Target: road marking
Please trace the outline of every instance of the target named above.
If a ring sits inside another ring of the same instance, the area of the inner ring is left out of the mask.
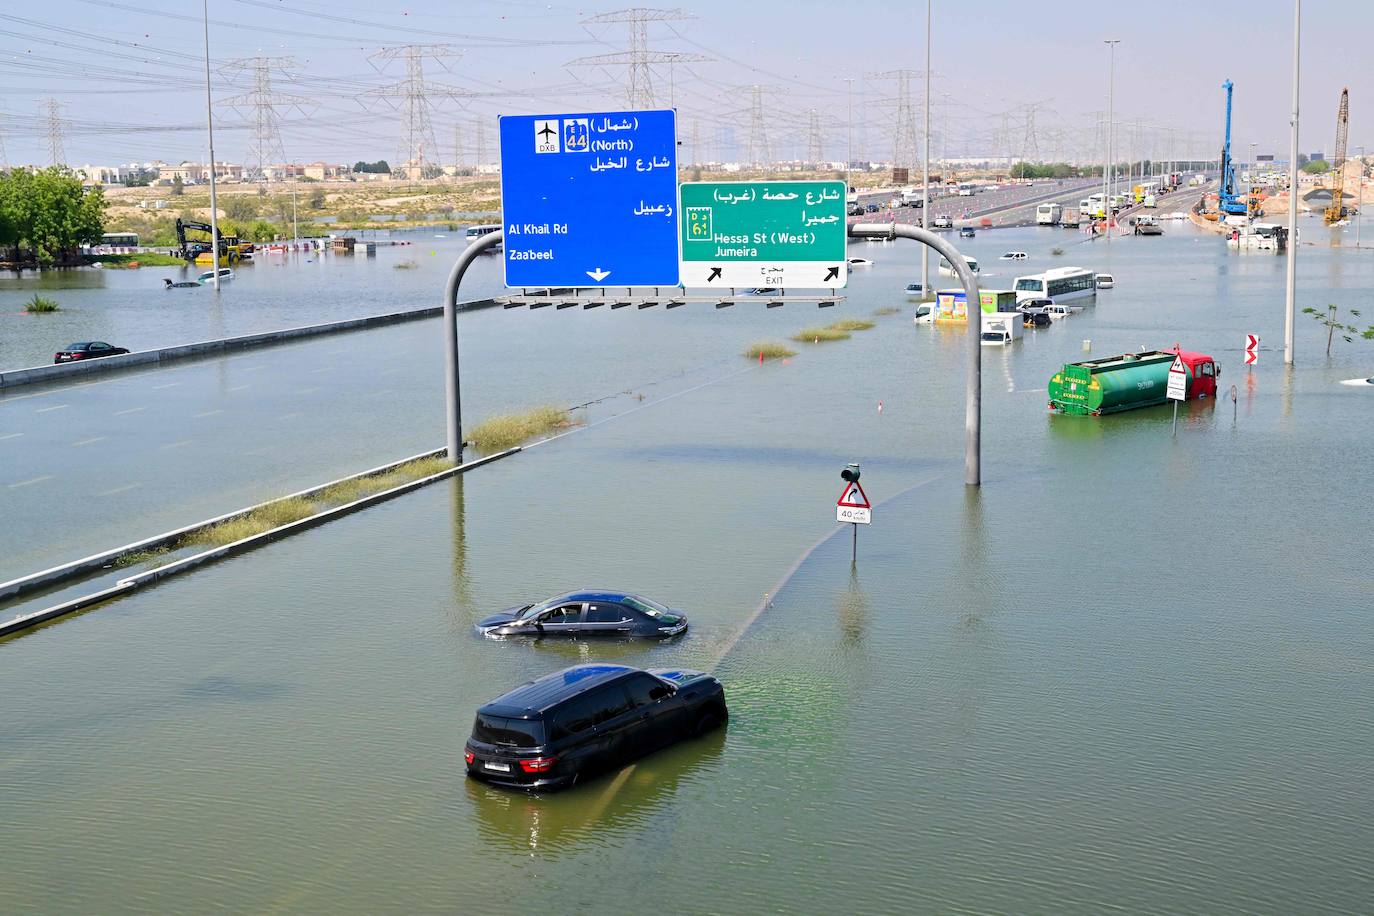
[[[212,416],[223,413],[224,409],[214,409],[212,410],[194,414],[194,418],[203,418]]]
[[[97,436],[72,443],[73,447],[80,447],[102,441],[109,439],[109,436]]]
[[[310,370],[311,374],[315,374],[333,371],[333,367],[322,367]]]
[[[245,385],[233,386],[227,389],[227,391],[234,392],[244,390],[252,386],[247,384],[243,384]]]
[[[16,432],[18,433],[13,433],[4,435],[0,435],[0,441],[21,437],[25,434],[21,432]]]
[[[115,412],[114,416],[121,416],[143,411],[146,407],[141,406]]]
[[[270,446],[249,451],[246,451],[239,454],[249,456],[261,456],[266,454],[271,451]]]
[[[96,494],[101,497],[109,496],[139,488],[142,484],[134,483],[115,488]]]
[[[61,405],[56,405],[37,409],[35,413],[49,412],[66,408],[69,405],[63,404]]]
[[[171,382],[160,385],[154,386],[153,385],[152,390],[160,390],[172,387],[178,386],[182,383],[178,382]]]
[[[171,449],[191,444],[194,440],[181,440],[176,442],[170,443],[160,446],[160,449]]]
[[[44,481],[52,479],[52,475],[44,475],[35,478],[10,484],[8,485],[8,489],[12,489],[24,487]]]
[[[280,420],[287,420],[296,418],[302,415],[299,411],[281,415],[276,419]]]
[[[267,368],[266,364],[259,364],[251,366],[240,367],[240,371],[257,371],[262,369]]]

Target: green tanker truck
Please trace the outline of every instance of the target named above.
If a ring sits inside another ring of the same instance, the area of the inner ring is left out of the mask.
[[[1220,368],[1209,355],[1188,351],[1156,351],[1133,353],[1067,364],[1051,378],[1048,388],[1050,410],[1069,415],[1094,416],[1167,403],[1168,372],[1177,359],[1185,372],[1187,399],[1214,397]]]

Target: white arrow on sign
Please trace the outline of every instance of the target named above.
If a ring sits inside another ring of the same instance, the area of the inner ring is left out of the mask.
[[[610,275],[611,271],[604,271],[598,267],[592,271],[586,271],[587,275],[597,282],[601,282]]]

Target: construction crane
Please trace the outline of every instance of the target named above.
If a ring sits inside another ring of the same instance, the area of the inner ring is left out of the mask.
[[[1343,200],[1344,175],[1347,151],[1348,127],[1348,87],[1342,90],[1338,111],[1337,120],[1335,155],[1333,163],[1333,178],[1331,203],[1325,211],[1325,223],[1329,225],[1339,221],[1347,215]]]
[[[1224,143],[1221,155],[1221,180],[1218,195],[1218,208],[1223,215],[1246,215],[1248,211],[1247,201],[1236,194],[1235,184],[1234,163],[1231,157],[1231,128],[1233,83],[1228,79],[1222,84],[1226,94],[1225,129]]]

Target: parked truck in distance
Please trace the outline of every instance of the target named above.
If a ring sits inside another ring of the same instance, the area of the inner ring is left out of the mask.
[[[1060,220],[1063,214],[1063,209],[1060,204],[1051,202],[1052,203],[1043,203],[1037,206],[1036,215],[1036,224],[1052,226],[1057,224]]]

